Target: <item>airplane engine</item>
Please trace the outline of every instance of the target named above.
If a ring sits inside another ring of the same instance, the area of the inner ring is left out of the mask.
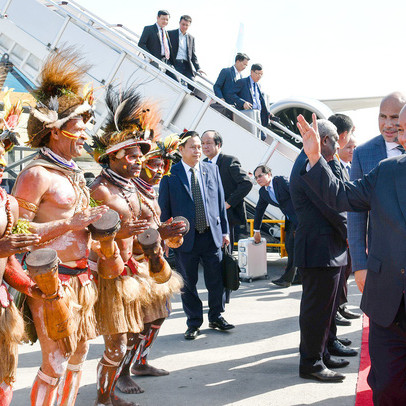
[[[315,113],[319,119],[326,119],[334,113],[332,111],[328,106],[316,99],[304,98],[292,99],[288,99],[284,99],[270,105],[270,113],[271,113],[278,117],[283,125],[296,134],[300,135],[296,125],[297,120],[296,119],[299,114],[302,114],[309,123],[312,119],[312,113]],[[287,140],[300,149],[303,145],[298,140],[294,139],[275,126],[271,125],[270,127],[273,131]]]

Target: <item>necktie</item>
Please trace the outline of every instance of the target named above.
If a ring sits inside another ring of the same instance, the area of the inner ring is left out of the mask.
[[[165,58],[169,60],[170,56],[170,54],[167,39],[163,28],[161,28],[162,36],[162,42],[164,47],[165,57]]]
[[[276,198],[275,194],[272,188],[270,187],[268,187],[268,192],[271,198],[274,202],[278,204],[278,202]]]
[[[351,166],[352,165],[348,164],[345,166],[348,174],[350,174],[351,170]]]
[[[207,163],[208,161],[208,163],[212,163],[212,160],[208,159]]]
[[[400,154],[405,154],[405,150],[402,145],[399,145],[395,148],[397,149],[402,153]]]
[[[195,168],[190,168],[191,174],[191,184],[192,194],[195,205],[195,215],[196,225],[195,227],[197,231],[201,233],[205,231],[207,227],[207,223],[204,206],[203,200],[198,180],[196,178]]]

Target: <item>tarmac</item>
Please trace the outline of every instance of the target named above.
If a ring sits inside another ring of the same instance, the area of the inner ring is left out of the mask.
[[[198,293],[204,302],[205,320],[198,338],[193,341],[184,341],[183,334],[186,329],[186,320],[181,304],[180,296],[176,296],[172,301],[173,311],[162,327],[159,336],[152,348],[149,359],[151,365],[171,371],[167,377],[137,377],[136,381],[146,392],[134,395],[117,394],[142,406],[220,406],[224,405],[275,406],[319,405],[326,406],[354,406],[360,356],[348,358],[350,365],[340,371],[346,375],[345,382],[330,384],[304,380],[298,377],[299,354],[298,349],[300,336],[298,318],[301,295],[301,286],[292,286],[288,288],[278,288],[269,281],[281,275],[286,264],[286,258],[282,259],[276,254],[268,254],[268,279],[258,279],[251,283],[242,282],[238,291],[234,292],[224,314],[225,319],[236,326],[233,330],[222,332],[208,328],[207,313],[207,292],[204,287],[203,274],[199,275]],[[20,349],[19,365],[12,404],[17,406],[29,405],[30,390],[41,361],[40,347],[38,343],[33,345],[23,344]],[[90,349],[84,369],[76,406],[93,406],[96,392],[96,366],[105,348],[101,336],[91,342]],[[352,347],[360,351],[362,318],[355,320],[350,327],[339,327],[338,336],[350,338],[353,342]],[[352,276],[349,280],[349,308],[359,312],[360,293]]]

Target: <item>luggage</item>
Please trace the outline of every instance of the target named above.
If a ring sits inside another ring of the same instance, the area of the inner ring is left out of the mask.
[[[251,283],[253,279],[264,277],[267,277],[267,264],[266,241],[263,237],[260,244],[255,244],[253,237],[246,239],[242,239],[238,241],[238,263],[241,271],[239,276],[243,280],[247,280]]]

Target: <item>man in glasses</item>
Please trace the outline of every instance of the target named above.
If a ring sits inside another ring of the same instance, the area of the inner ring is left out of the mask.
[[[297,224],[297,220],[289,190],[289,183],[288,179],[282,176],[278,176],[272,177],[272,173],[270,168],[264,165],[259,165],[254,172],[255,179],[260,187],[259,195],[260,195],[255,211],[254,226],[254,239],[257,244],[261,241],[260,227],[266,209],[269,204],[279,208],[285,216],[285,227],[286,233],[285,246],[288,253],[288,262],[283,275],[278,279],[272,281],[274,284],[283,288],[288,287],[294,282],[296,271],[294,264],[294,235]],[[300,281],[300,278],[295,280]]]

